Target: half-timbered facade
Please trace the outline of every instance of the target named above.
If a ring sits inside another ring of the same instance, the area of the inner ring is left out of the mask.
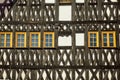
[[[119,41],[120,37],[120,1],[118,0],[5,0],[0,3],[0,80],[4,79],[5,80],[120,80],[120,71],[120,45]]]

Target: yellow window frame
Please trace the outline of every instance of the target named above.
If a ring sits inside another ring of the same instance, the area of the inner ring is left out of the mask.
[[[26,32],[16,32],[16,45],[14,45],[18,48],[20,48],[22,47],[18,47],[17,43],[19,42],[17,41],[18,39],[18,34],[24,34],[24,47],[22,48],[26,47]]]
[[[44,32],[44,41],[43,45],[44,43],[43,47],[46,48],[54,48],[55,46],[54,42],[55,44],[54,40],[55,42],[55,36],[54,32]],[[52,34],[52,47],[48,47],[44,44],[46,44],[45,39],[46,41],[46,34]]]
[[[38,34],[38,47],[42,46],[41,45],[40,43],[41,41],[40,36],[40,32],[30,32],[30,45],[29,43],[30,47],[35,47],[33,46],[32,45],[32,34]]]
[[[95,32],[92,31],[90,32],[88,32],[88,47],[99,47],[99,35],[98,37],[99,33],[96,31],[97,32],[93,31]],[[90,46],[90,34],[96,34],[96,46]]]
[[[103,31],[102,34],[102,47],[116,47],[116,35],[115,37],[116,33],[115,31]],[[109,42],[110,43],[109,37],[110,38],[109,34],[113,34],[113,38],[114,42],[113,40],[113,46],[110,46]],[[104,46],[103,34],[106,34],[107,36],[107,46]]]
[[[13,42],[12,37],[12,32],[0,32],[0,34],[4,34],[4,39],[5,37],[4,42],[4,47],[8,47],[6,45],[6,35],[9,34],[10,34],[10,47],[12,47],[12,40]]]

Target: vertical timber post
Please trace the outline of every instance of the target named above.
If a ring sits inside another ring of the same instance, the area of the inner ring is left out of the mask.
[[[100,41],[102,41],[101,34],[101,26],[103,25],[99,24],[98,23],[99,29],[99,35],[98,33],[99,37],[99,45],[100,49],[98,50],[99,52],[98,51],[99,55],[99,65],[102,65],[102,48],[101,50],[102,46],[102,42]],[[102,20],[102,0],[97,0],[97,4],[98,14],[98,20]],[[99,78],[102,79],[102,70],[101,68],[99,75],[100,75]]]
[[[89,48],[88,50],[88,25],[86,23],[85,28],[86,26],[85,31],[85,66],[88,66],[89,65],[88,52]],[[84,0],[85,4],[84,3],[85,8],[84,6],[85,16],[85,21],[89,20],[88,19],[88,6],[89,0]],[[86,80],[89,80],[89,71],[90,70],[86,69],[85,74]]]
[[[76,50],[75,44],[76,40],[75,39],[75,26],[74,25],[70,25],[72,26],[72,66],[75,66],[75,57],[76,51],[75,48]],[[71,14],[72,18],[73,23],[75,21],[74,17],[75,7],[75,0],[72,0],[72,16]],[[75,69],[72,69],[72,80],[75,80]]]

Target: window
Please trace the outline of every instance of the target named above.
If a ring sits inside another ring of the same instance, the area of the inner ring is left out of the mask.
[[[47,48],[54,48],[54,32],[44,32],[44,47]]]
[[[12,47],[12,32],[0,32],[0,47]]]
[[[98,32],[88,32],[88,46],[91,47],[99,47],[99,41],[98,36]]]
[[[102,47],[116,47],[116,40],[115,31],[111,31],[113,32],[102,32]]]
[[[30,35],[30,47],[40,47],[40,33],[38,32],[31,32]]]
[[[19,48],[23,47],[26,47],[26,32],[17,32],[16,35],[16,47],[21,47]]]
[[[60,3],[70,3],[72,1],[70,0],[60,0]]]

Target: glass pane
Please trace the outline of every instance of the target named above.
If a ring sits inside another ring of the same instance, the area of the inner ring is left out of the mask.
[[[18,35],[18,39],[22,38],[21,37],[19,33]]]
[[[49,34],[49,37],[52,38],[52,34]]]
[[[49,47],[49,45],[50,44],[46,43],[46,47]]]
[[[50,39],[49,42],[52,43],[52,39]]]
[[[104,43],[104,46],[107,46],[107,43]]]
[[[106,38],[107,36],[107,34],[103,34],[103,37]]]
[[[90,43],[90,46],[93,46],[93,43]]]
[[[32,47],[34,47],[34,43],[32,43]]]
[[[21,38],[24,39],[24,34],[21,34]]]
[[[49,37],[48,33],[47,35],[46,33],[46,39],[50,38]]]
[[[19,42],[17,45],[19,48],[21,46]]]
[[[36,42],[34,41],[36,40],[32,39],[32,43]]]
[[[96,43],[94,43],[94,46],[96,46]]]
[[[91,34],[90,32],[90,38],[94,37],[93,36],[92,32]]]
[[[93,42],[93,38],[90,38],[90,42]]]
[[[52,43],[49,43],[49,46],[52,47]]]
[[[38,39],[37,39],[34,41],[38,43]]]
[[[6,42],[10,42],[10,39],[7,39]]]
[[[46,42],[49,42],[49,39],[46,39]]]
[[[38,43],[35,43],[35,46],[38,47]]]
[[[1,39],[4,39],[4,34],[1,34]]]
[[[6,37],[6,39],[10,39],[10,34],[7,34]]]
[[[0,43],[0,46],[3,47],[4,47],[4,43]]]
[[[24,39],[20,39],[22,40],[20,41],[24,43]]]
[[[94,42],[96,42],[96,38],[94,38]]]
[[[4,39],[1,39],[1,43],[4,43]]]
[[[107,42],[107,38],[104,38],[104,42]]]
[[[110,38],[110,42],[113,42],[113,38]]]
[[[94,34],[95,39],[96,38],[96,34]]]
[[[20,41],[22,40],[18,39],[18,43],[22,42]]]
[[[38,34],[36,34],[36,39],[38,39]]]
[[[21,47],[24,47],[24,43],[21,43]]]
[[[113,46],[113,43],[110,43],[110,46]]]
[[[113,34],[109,34],[110,38],[113,38]]]
[[[9,47],[10,47],[10,43],[6,43],[6,46]]]

